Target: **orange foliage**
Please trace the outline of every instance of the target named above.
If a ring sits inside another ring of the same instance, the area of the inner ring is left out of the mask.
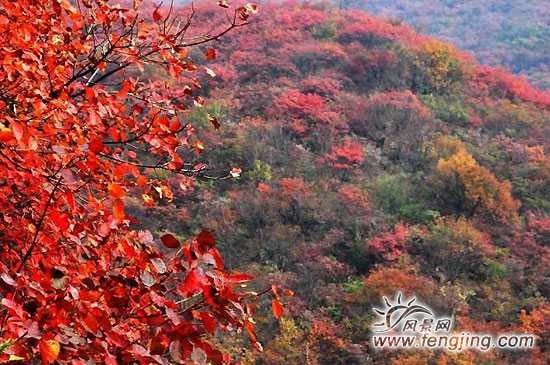
[[[525,310],[521,310],[519,317],[520,324],[519,329],[521,332],[528,333],[533,333],[540,337],[548,336],[550,333],[550,323],[547,321],[550,317],[550,304],[545,303],[534,309],[528,314]]]
[[[428,78],[426,80],[434,91],[443,92],[456,91],[455,83],[461,79],[466,71],[465,66],[467,57],[457,51],[453,46],[448,43],[441,42],[436,40],[429,40],[422,44],[419,62],[421,68]]]
[[[430,279],[415,274],[409,273],[402,269],[381,267],[371,272],[364,282],[368,292],[372,293],[374,298],[379,298],[382,296],[394,296],[397,292],[401,292],[405,295],[428,299],[437,289],[435,282]]]
[[[300,194],[304,194],[308,191],[306,187],[305,182],[300,178],[282,178],[279,182],[283,192],[286,195]]]
[[[440,159],[437,163],[437,170],[442,176],[452,178],[457,177],[464,188],[466,196],[474,207],[480,206],[487,212],[497,217],[503,221],[511,223],[517,223],[519,219],[517,213],[519,207],[519,203],[512,196],[511,184],[506,181],[499,181],[487,168],[480,166],[470,153],[466,149],[463,144],[457,141],[444,140],[443,141],[444,148],[450,148],[451,155]]]
[[[339,188],[338,192],[339,196],[347,205],[351,205],[360,209],[365,210],[369,208],[369,201],[367,193],[363,191],[357,187],[353,185],[344,185]]]

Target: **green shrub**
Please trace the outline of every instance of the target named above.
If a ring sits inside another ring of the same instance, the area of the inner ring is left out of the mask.
[[[209,115],[218,119],[221,120],[225,118],[227,114],[225,107],[221,103],[214,100],[210,100],[205,106],[201,107],[195,107],[191,112],[188,117],[190,122],[196,127],[200,127],[204,128],[206,127],[210,127]]]
[[[271,180],[272,176],[272,170],[270,165],[257,159],[253,163],[252,167],[249,171],[245,172],[245,177],[252,181],[267,181]]]
[[[486,265],[487,266],[486,270],[488,278],[497,280],[505,278],[507,275],[507,271],[506,266],[494,260],[487,260]]]
[[[400,220],[404,220],[413,223],[426,223],[431,221],[439,216],[438,212],[427,208],[425,202],[417,198],[421,195],[413,187],[413,183],[410,176],[402,174],[398,175],[386,175],[379,178],[374,184],[373,195],[376,204],[386,213],[393,215]]]
[[[427,107],[431,109],[435,116],[437,118],[447,123],[463,126],[469,125],[469,115],[462,101],[456,97],[449,97],[435,96],[432,94],[427,95],[421,95],[420,99]]]
[[[364,287],[364,285],[363,280],[359,279],[356,279],[352,280],[342,284],[342,285],[344,289],[347,293],[358,293],[362,291]]]
[[[337,23],[330,21],[325,22],[325,23],[318,25],[315,26],[312,31],[313,37],[316,39],[322,40],[333,39],[337,34]]]

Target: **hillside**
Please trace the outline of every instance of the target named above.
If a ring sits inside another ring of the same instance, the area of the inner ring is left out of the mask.
[[[221,0],[179,7],[172,2],[83,0],[71,1],[0,0],[0,363],[96,365],[142,364],[399,365],[550,364],[550,157],[550,91],[542,91],[508,72],[477,63],[468,53],[418,32],[398,21],[387,21],[357,10],[339,10],[325,3],[279,2],[262,6]]]
[[[338,2],[341,6],[361,9],[394,19],[400,19],[413,26],[420,31],[452,42],[461,48],[472,52],[480,62],[492,65],[500,65],[515,73],[524,75],[534,84],[544,88],[550,87],[550,33],[548,21],[550,17],[550,9],[546,1],[536,0],[517,1],[511,0],[461,1],[450,1],[446,0],[428,1],[351,0]]]
[[[201,157],[213,171],[230,166],[242,167],[240,180],[196,182],[190,189],[184,178],[153,171],[150,175],[173,189],[173,201],[146,209],[135,198],[134,215],[155,232],[172,231],[186,239],[203,226],[214,232],[230,267],[254,272],[260,288],[273,281],[294,290],[296,296],[286,301],[284,319],[278,324],[262,314],[257,320],[264,352],[240,351],[245,363],[272,364],[476,364],[482,360],[489,364],[543,364],[548,362],[549,307],[550,169],[550,95],[503,71],[480,65],[453,46],[416,33],[412,28],[353,10],[342,11],[328,7],[288,3],[280,6],[265,6],[257,20],[220,40],[206,62],[210,75],[203,76],[203,94],[209,101],[203,108],[195,107],[189,116],[208,147]],[[418,296],[440,312],[452,311],[458,330],[473,332],[533,332],[542,338],[535,350],[522,352],[374,352],[368,341],[374,313],[371,308],[384,294],[393,297],[398,290],[408,297]],[[210,26],[208,8],[202,10],[205,30]],[[239,343],[225,342],[224,346],[238,352]]]

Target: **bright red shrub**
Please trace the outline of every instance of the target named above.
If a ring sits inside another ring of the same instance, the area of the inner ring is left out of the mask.
[[[386,260],[391,261],[397,259],[401,254],[403,252],[408,235],[408,229],[404,224],[400,223],[394,227],[393,232],[386,232],[378,235],[370,239],[367,243],[367,249]]]
[[[489,89],[489,92],[498,96],[510,98],[518,98],[523,101],[532,102],[543,107],[550,107],[550,91],[546,91],[540,90],[532,86],[526,79],[516,75],[513,75],[501,68],[496,68],[488,66],[478,65],[476,68],[476,75],[475,84]]]
[[[325,157],[326,161],[337,169],[351,169],[357,165],[363,164],[364,160],[364,151],[362,145],[350,139],[345,139],[341,144],[332,146],[331,150]]]
[[[308,191],[304,181],[300,178],[282,178],[279,182],[282,189],[283,194],[291,196],[291,195],[298,194],[302,195],[307,193]]]
[[[326,103],[323,97],[312,93],[304,94],[297,90],[288,90],[280,95],[274,102],[274,105],[282,111],[294,116],[315,116],[326,111]]]

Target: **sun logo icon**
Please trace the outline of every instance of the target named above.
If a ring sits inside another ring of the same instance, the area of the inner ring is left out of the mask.
[[[412,298],[406,305],[402,303],[402,294],[399,292],[395,303],[391,304],[385,296],[383,298],[387,307],[386,311],[374,308],[373,309],[376,313],[384,318],[384,322],[373,324],[373,327],[383,327],[382,329],[373,331],[378,333],[386,332],[394,328],[406,318],[416,314],[423,313],[433,316],[431,310],[419,304],[414,304],[416,297]]]

